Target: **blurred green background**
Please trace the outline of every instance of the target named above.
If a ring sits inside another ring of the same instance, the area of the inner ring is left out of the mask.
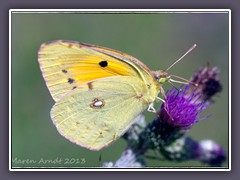
[[[204,116],[211,113],[211,117],[196,124],[188,133],[196,140],[212,139],[221,145],[228,155],[228,128],[229,72],[229,25],[228,13],[181,13],[127,14],[85,14],[74,13],[70,14],[62,13],[12,13],[11,21],[12,69],[12,160],[12,167],[99,167],[101,155],[101,162],[110,161],[115,162],[120,156],[126,145],[125,141],[120,139],[112,145],[98,152],[88,150],[70,142],[60,135],[53,124],[49,112],[54,102],[46,86],[39,68],[37,53],[41,44],[47,41],[58,40],[72,40],[107,47],[125,52],[141,60],[152,70],[165,69],[191,47],[195,43],[199,46],[188,55],[169,72],[189,79],[199,67],[204,66],[209,62],[211,66],[218,66],[222,72],[219,74],[224,90],[214,98],[214,104],[204,112]],[[148,166],[161,167],[177,167],[181,166],[202,167],[207,166],[193,160],[181,163],[147,159]],[[145,112],[146,118],[149,122],[155,118],[153,114]],[[53,160],[64,160],[60,163],[46,162]],[[21,159],[29,162],[20,163]],[[228,161],[223,165],[228,168]],[[78,159],[81,163],[73,163]],[[67,162],[68,158],[73,164]],[[166,85],[165,90],[170,86]]]

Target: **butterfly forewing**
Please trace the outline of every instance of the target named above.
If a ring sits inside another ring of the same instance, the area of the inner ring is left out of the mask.
[[[59,100],[63,95],[87,82],[97,79],[112,76],[139,76],[137,70],[127,63],[118,60],[118,59],[81,45],[80,43],[67,41],[56,41],[51,43],[43,44],[39,51],[39,61],[41,69],[47,85],[55,101]]]

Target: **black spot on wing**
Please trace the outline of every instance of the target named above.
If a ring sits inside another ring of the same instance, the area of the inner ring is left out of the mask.
[[[62,72],[66,74],[67,72],[67,70],[63,69]]]
[[[108,62],[106,61],[103,61],[99,62],[99,65],[102,67],[106,67],[108,64]]]
[[[88,82],[90,83],[87,83],[89,91],[90,90],[94,89],[93,88],[92,82]]]
[[[68,83],[71,84],[74,82],[74,79],[70,78],[68,78]]]

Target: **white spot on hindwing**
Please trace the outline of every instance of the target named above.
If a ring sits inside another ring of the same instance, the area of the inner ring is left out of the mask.
[[[92,101],[92,103],[90,105],[91,108],[95,108],[98,109],[102,108],[105,104],[104,100],[98,98],[94,98]]]
[[[97,107],[104,105],[103,104],[103,102],[101,101],[96,101],[93,105]]]

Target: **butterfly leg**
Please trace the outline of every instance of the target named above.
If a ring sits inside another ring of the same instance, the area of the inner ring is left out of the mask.
[[[164,109],[172,120],[174,120],[171,114],[169,113],[167,105],[168,104],[167,101],[167,97],[163,88],[161,86],[160,89],[162,95],[163,95],[165,100],[162,99],[158,97],[158,100],[159,98],[162,102],[163,100]]]
[[[147,111],[151,112],[155,114],[157,114],[157,112],[155,108],[153,107],[153,103],[151,103],[148,107]]]
[[[165,100],[159,97],[157,97],[155,98],[163,102],[163,103],[167,102]]]

